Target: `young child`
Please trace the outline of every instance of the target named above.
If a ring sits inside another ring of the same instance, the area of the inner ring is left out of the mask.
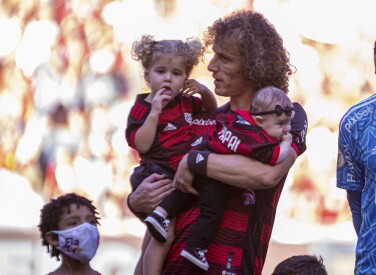
[[[61,255],[62,261],[60,267],[48,275],[80,274],[85,275],[101,275],[97,271],[93,270],[90,263],[96,252],[99,242],[99,235],[97,227],[99,218],[97,214],[96,208],[91,201],[84,197],[74,193],[67,193],[49,201],[41,210],[39,229],[41,233],[42,245],[47,247],[47,251],[53,257],[59,260]]]
[[[139,41],[135,41],[132,47],[132,57],[136,60],[141,62],[144,70],[144,78],[150,87],[151,92],[138,95],[128,117],[128,122],[126,130],[126,139],[129,146],[137,150],[141,158],[140,166],[136,167],[130,179],[133,191],[138,187],[142,180],[154,173],[162,174],[168,178],[173,179],[176,169],[182,157],[191,149],[192,135],[191,129],[193,121],[192,116],[204,110],[212,109],[217,107],[215,96],[208,88],[194,80],[188,79],[194,66],[203,58],[204,48],[199,39],[190,39],[185,42],[178,40],[164,40],[156,41],[152,36],[144,35]],[[167,239],[172,240],[174,236],[168,235],[167,230],[169,222],[168,218],[174,217],[177,213],[176,209],[183,209],[196,200],[196,196],[176,190],[157,207],[154,212],[147,216],[147,213],[133,213],[145,222],[152,237],[145,236],[142,252],[143,262],[142,273],[147,274],[160,274],[164,259],[169,247],[169,242],[165,243]],[[168,232],[173,233],[171,226]],[[139,261],[137,269],[141,269]],[[192,96],[199,93],[199,97]]]
[[[251,157],[267,164],[274,165],[284,160],[288,155],[292,142],[290,122],[294,115],[294,108],[288,96],[281,90],[274,87],[268,86],[255,93],[250,111],[236,111],[236,115],[221,114],[217,116],[217,125],[212,137],[198,138],[201,142],[194,142],[198,145],[195,150],[188,152],[188,167],[198,167],[189,163],[196,163],[207,158],[208,151],[223,154],[239,154]],[[228,185],[206,177],[204,178],[196,178],[193,185],[198,192],[199,200],[200,214],[188,240],[187,244],[180,255],[204,270],[208,270],[209,266],[205,256],[209,244],[214,236],[221,219],[223,210],[230,190]],[[248,190],[242,195],[245,196],[245,204],[252,204],[254,197],[252,190]],[[195,171],[190,171],[196,175]]]

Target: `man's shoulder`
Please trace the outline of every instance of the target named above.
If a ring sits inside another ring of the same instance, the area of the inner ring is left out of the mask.
[[[340,130],[346,128],[348,131],[348,129],[353,127],[353,125],[369,120],[376,120],[376,111],[375,113],[376,105],[376,94],[374,94],[366,98],[350,107],[345,113],[342,117],[339,126]]]

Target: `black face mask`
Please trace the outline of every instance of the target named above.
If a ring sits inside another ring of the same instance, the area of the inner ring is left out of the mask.
[[[251,115],[260,115],[260,116],[264,115],[273,114],[273,113],[277,115],[278,116],[282,115],[284,112],[287,116],[291,116],[293,110],[295,109],[292,107],[287,107],[283,108],[283,107],[277,104],[274,110],[261,112],[251,113]]]

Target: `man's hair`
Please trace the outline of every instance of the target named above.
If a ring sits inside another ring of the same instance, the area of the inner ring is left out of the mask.
[[[293,256],[284,260],[277,265],[273,271],[272,275],[326,275],[328,274],[324,265],[323,260],[321,256],[318,257],[314,255],[296,255],[298,256]]]
[[[55,198],[57,199],[52,199],[42,207],[40,217],[40,222],[38,226],[41,234],[42,245],[47,247],[47,252],[50,252],[51,257],[55,256],[59,260],[60,251],[53,247],[52,246],[50,250],[50,246],[46,238],[46,234],[50,231],[58,229],[58,223],[63,213],[66,211],[70,214],[70,206],[75,203],[79,209],[80,206],[86,206],[94,215],[96,224],[99,224],[99,220],[98,213],[95,206],[92,203],[92,201],[82,196],[75,193],[68,193]]]
[[[206,48],[216,42],[229,41],[240,50],[242,66],[241,73],[244,79],[248,79],[252,81],[254,85],[254,89],[258,90],[267,86],[274,86],[288,93],[288,79],[292,72],[289,55],[283,45],[283,40],[274,27],[262,14],[248,10],[239,10],[215,21],[204,34],[204,40]]]

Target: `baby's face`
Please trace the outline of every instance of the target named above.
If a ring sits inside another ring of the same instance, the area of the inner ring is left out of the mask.
[[[291,116],[287,116],[284,112],[282,115],[278,116],[275,114],[271,114],[263,116],[263,121],[259,126],[270,136],[278,140],[281,140],[283,135],[287,134],[291,129],[291,127],[290,123],[295,114],[295,111],[292,111]]]

